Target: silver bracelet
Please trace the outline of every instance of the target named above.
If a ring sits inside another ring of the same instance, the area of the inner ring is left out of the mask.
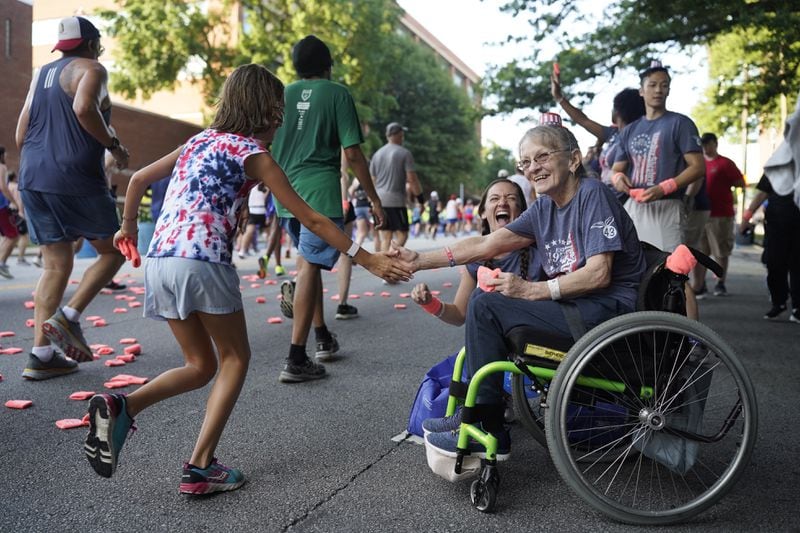
[[[561,299],[560,287],[558,278],[554,278],[547,281],[548,287],[550,291],[551,296],[551,300],[557,300]]]

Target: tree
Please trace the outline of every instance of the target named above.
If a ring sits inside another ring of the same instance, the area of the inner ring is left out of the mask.
[[[237,65],[254,62],[268,66],[287,84],[296,78],[291,61],[292,45],[308,34],[316,34],[329,45],[334,56],[333,80],[346,84],[353,93],[361,121],[368,125],[367,153],[384,144],[383,129],[389,121],[400,121],[414,128],[408,139],[426,187],[455,191],[460,183],[471,184],[479,164],[479,148],[475,125],[480,117],[464,93],[458,89],[430,51],[397,32],[400,9],[393,0],[237,0],[225,0],[220,10],[201,11],[195,1],[165,2],[161,0],[118,0],[119,9],[99,13],[110,22],[109,34],[117,39],[112,87],[129,98],[148,97],[158,90],[174,88],[181,78],[197,84],[209,105],[213,104],[228,73]]]
[[[694,0],[614,0],[598,14],[597,4],[586,0],[515,0],[506,3],[501,9],[516,16],[528,14],[534,41],[553,40],[560,51],[556,57],[540,57],[539,46],[533,46],[533,56],[491,69],[487,82],[487,92],[499,96],[496,112],[507,113],[517,109],[547,107],[552,104],[548,85],[552,62],[557,59],[563,68],[562,85],[585,87],[598,78],[612,76],[620,69],[644,69],[653,57],[660,57],[665,51],[678,49],[689,50],[694,46],[710,44],[717,37],[739,31],[760,35],[760,40],[747,46],[759,59],[759,77],[752,81],[748,91],[750,108],[759,114],[772,107],[778,95],[795,95],[800,87],[800,3],[783,0],[712,0],[701,2]],[[589,89],[577,95],[585,99],[593,96]],[[524,41],[524,37],[511,37],[508,41]]]

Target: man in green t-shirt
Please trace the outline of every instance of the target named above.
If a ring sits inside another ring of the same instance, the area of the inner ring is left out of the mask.
[[[312,208],[329,217],[342,228],[343,222],[342,195],[340,183],[341,151],[372,202],[377,226],[381,226],[384,218],[382,207],[369,172],[366,159],[360,147],[363,137],[353,98],[345,86],[331,81],[332,56],[325,43],[312,34],[297,42],[292,51],[292,60],[300,80],[288,85],[285,91],[285,115],[282,127],[277,131],[272,147],[273,156],[286,173],[294,189]],[[298,250],[296,282],[284,282],[281,288],[283,299],[281,307],[285,315],[294,319],[290,352],[279,380],[283,382],[301,382],[325,377],[324,366],[311,360],[306,353],[307,338],[313,321],[316,337],[316,360],[321,361],[331,360],[339,347],[335,335],[328,331],[323,312],[321,269],[330,270],[336,263],[339,253],[302,225],[282,206],[276,202],[277,213]]]

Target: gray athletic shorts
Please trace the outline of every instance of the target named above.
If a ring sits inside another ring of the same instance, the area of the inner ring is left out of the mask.
[[[238,275],[235,268],[231,265],[177,257],[149,257],[144,260],[145,282],[144,316],[161,320],[170,319],[184,320],[195,311],[211,314],[229,314],[243,309]]]

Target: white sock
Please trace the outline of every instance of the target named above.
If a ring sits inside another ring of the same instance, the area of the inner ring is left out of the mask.
[[[74,322],[79,322],[81,315],[81,313],[75,309],[68,306],[63,306],[62,310],[65,316],[69,321]]]
[[[48,362],[53,358],[54,354],[54,350],[51,344],[46,346],[33,347],[31,351],[34,356],[44,363]]]

